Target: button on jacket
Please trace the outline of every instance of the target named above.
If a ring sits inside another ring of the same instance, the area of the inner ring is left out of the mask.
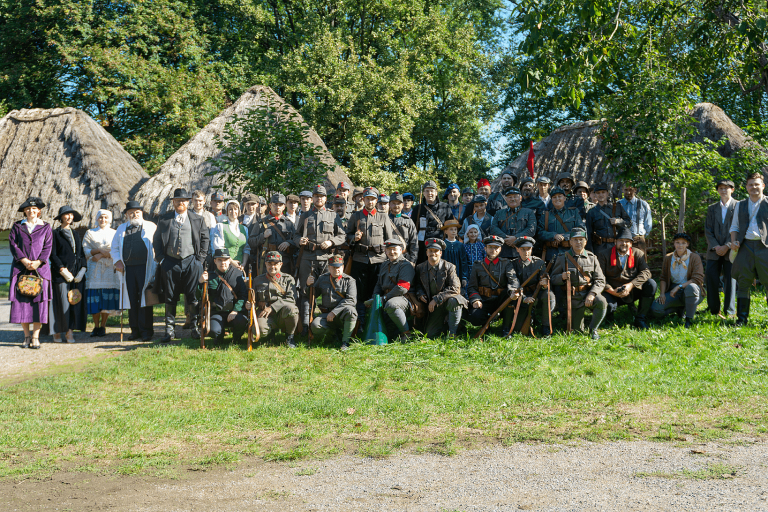
[[[558,286],[565,285],[565,281],[562,276],[563,272],[569,271],[571,275],[571,284],[574,286],[582,286],[591,285],[589,289],[582,292],[599,294],[604,290],[605,284],[605,277],[603,273],[597,257],[594,253],[586,250],[579,255],[575,255],[571,249],[558,256],[553,264],[551,272],[551,281],[553,285]],[[589,281],[585,279],[572,262],[568,260],[567,255],[570,255],[573,260],[578,263],[584,273],[584,275]]]
[[[467,307],[468,304],[466,300],[460,293],[461,284],[455,266],[451,263],[441,259],[439,263],[433,268],[427,260],[416,266],[415,293],[417,297],[427,297],[427,303],[434,299],[437,305],[443,304],[447,299],[452,297],[456,299],[461,306]],[[430,293],[434,286],[435,294]]]
[[[353,213],[348,221],[346,229],[346,239],[350,248],[354,248],[353,261],[371,264],[376,264],[385,261],[384,242],[394,236],[392,223],[387,214],[374,209],[375,213],[362,210]],[[358,229],[363,233],[361,239],[355,243],[355,234]]]
[[[394,297],[402,296],[409,292],[415,276],[415,270],[413,265],[401,255],[399,259],[394,262],[388,260],[381,264],[379,275],[374,291],[374,295],[384,295],[384,302]]]
[[[303,213],[295,226],[294,243],[295,247],[301,248],[300,239],[305,237],[318,246],[304,246],[304,251],[302,255],[302,261],[315,260],[326,261],[333,251],[333,247],[338,247],[344,244],[345,238],[344,229],[336,213],[326,208],[318,209],[312,207],[310,211]],[[327,250],[320,249],[319,244],[329,240],[334,244]]]
[[[604,239],[609,238],[614,238],[621,228],[625,226],[628,227],[631,225],[631,220],[621,204],[615,203],[615,214],[614,212],[614,204],[607,203],[603,206],[596,204],[591,208],[586,217],[586,227],[588,238],[587,249],[591,251],[593,250],[594,237],[597,236]],[[615,227],[610,223],[609,218],[614,218],[619,219]]]
[[[345,310],[356,313],[355,309],[357,301],[356,281],[348,275],[343,274],[338,278],[333,278],[329,273],[325,273],[318,278],[314,285],[316,292],[316,302],[318,306],[338,316]],[[333,279],[333,285],[330,283]]]
[[[267,274],[263,274],[255,278],[253,282],[253,287],[255,291],[256,299],[260,310],[262,308],[262,304],[270,307],[276,311],[284,307],[295,307],[295,283],[293,277],[284,273],[278,273],[274,283]]]
[[[512,291],[518,289],[520,284],[511,261],[504,258],[498,258],[492,261],[486,258],[483,260],[476,261],[473,265],[467,289],[468,298],[470,302],[481,300],[492,299],[499,295],[510,295]],[[495,291],[493,297],[481,294],[482,289],[486,289]]]

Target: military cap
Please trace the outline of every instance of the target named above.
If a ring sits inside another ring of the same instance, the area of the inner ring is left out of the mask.
[[[534,179],[527,175],[520,179],[519,183],[519,187],[522,188],[522,186],[528,183],[534,183]]]
[[[297,204],[300,200],[298,196],[294,194],[289,194],[286,199],[287,199],[287,201],[297,202]]]
[[[504,191],[504,196],[512,195],[517,194],[517,195],[521,195],[520,189],[516,187],[510,187]]]
[[[40,209],[44,208],[46,205],[40,197],[32,196],[26,199],[19,208],[17,212],[23,212],[25,208],[30,207],[36,207]],[[136,203],[138,205],[133,208],[129,208],[126,205],[126,209],[142,209],[141,206]],[[133,201],[129,201],[128,204],[133,203]]]
[[[322,185],[316,185],[313,190],[313,195],[320,195],[327,196],[327,192],[324,186]]]
[[[241,201],[243,205],[250,203],[258,203],[258,198],[255,194],[251,193],[247,193],[242,196]]]
[[[693,245],[692,244],[692,240],[690,236],[686,233],[681,232],[674,235],[673,240],[673,242],[679,239],[683,239],[687,241],[689,246]]]
[[[390,201],[390,199],[388,195],[384,194],[380,194],[378,200],[380,202],[385,203],[389,203]]]
[[[353,193],[353,197],[364,193],[364,188],[360,187],[355,187]]]
[[[496,245],[500,247],[504,245],[504,239],[501,237],[494,235],[490,235],[486,237],[483,240],[484,245]]]
[[[299,195],[301,197],[312,197],[312,192],[308,191],[304,190],[306,191],[302,191]]]
[[[527,236],[523,236],[518,238],[515,240],[515,246],[518,247],[533,247],[535,242],[535,240],[531,237]]]
[[[191,200],[191,196],[184,188],[178,188],[174,190],[172,199],[176,199]],[[216,200],[224,200],[224,196],[220,193],[215,193],[220,195],[221,199]],[[213,200],[213,195],[212,198]]]
[[[446,198],[447,198],[449,192],[454,189],[459,190],[458,184],[452,183],[446,189],[442,197],[445,199]]]
[[[267,203],[266,198],[262,196],[258,196],[258,201],[260,205],[266,205]]]
[[[554,187],[550,192],[550,196],[553,197],[558,194],[566,195],[564,190],[560,187]]]
[[[401,239],[397,238],[390,238],[384,242],[385,247],[389,247],[396,246],[405,247],[405,245]]]
[[[559,182],[565,179],[569,180],[575,184],[575,180],[570,172],[562,172],[556,176],[555,184],[559,184]]]
[[[345,198],[340,195],[336,195],[334,200],[334,204],[346,204],[346,202]]]
[[[225,197],[223,193],[219,191],[216,191],[211,194],[210,199],[213,201],[224,201]]]
[[[266,253],[266,256],[265,261],[268,262],[282,262],[282,255],[277,251],[270,251]]]
[[[216,259],[218,258],[222,259],[224,258],[228,259],[231,257],[229,252],[227,248],[218,248],[214,250],[213,258]]]
[[[427,249],[438,249],[445,252],[446,246],[445,242],[442,239],[434,238],[430,238],[425,241],[425,245]]]
[[[369,187],[365,189],[364,188],[363,197],[374,197],[378,199],[379,195],[378,190],[373,187]]]
[[[622,230],[617,233],[616,239],[625,239],[632,240],[633,236],[630,229],[628,227],[624,227]]]
[[[717,181],[716,185],[716,189],[720,187],[718,186],[725,185],[733,189],[735,189],[735,185],[733,181],[728,179],[722,179]]]
[[[428,181],[423,184],[422,189],[423,190],[429,188],[437,189],[437,185],[435,181],[431,180]]]
[[[551,183],[551,181],[549,177],[545,176],[540,176],[536,179],[536,183]]]
[[[340,181],[337,185],[337,190],[350,190],[350,183],[346,181]]]
[[[408,199],[410,199],[415,201],[415,195],[409,192],[407,192],[402,194],[403,198],[403,200]]]
[[[441,228],[444,231],[452,227],[459,229],[461,228],[461,224],[458,220],[454,219],[450,219],[445,222]]]
[[[466,194],[470,194],[474,195],[475,193],[475,191],[469,187],[466,187],[461,191],[462,195]]]
[[[281,204],[285,204],[286,200],[285,196],[281,193],[277,193],[272,195],[271,199],[271,203]]]
[[[586,238],[587,234],[585,229],[580,227],[573,227],[570,232],[570,238],[572,239],[577,237]]]
[[[487,202],[487,198],[482,194],[478,194],[476,195],[475,195],[473,200],[475,204],[476,203],[482,203]]]
[[[590,192],[591,189],[587,183],[583,181],[577,181],[575,185],[575,190],[579,189],[577,188],[582,188],[586,189],[587,192]]]
[[[404,200],[403,195],[398,192],[393,192],[390,196],[390,202],[395,201],[403,202]]]
[[[342,267],[344,264],[344,259],[342,255],[340,254],[332,254],[328,259],[328,265],[334,267]]]
[[[603,191],[607,191],[609,190],[608,186],[605,182],[602,182],[595,184],[593,192]]]

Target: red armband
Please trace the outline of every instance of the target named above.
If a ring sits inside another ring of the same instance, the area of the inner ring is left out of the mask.
[[[410,283],[407,281],[401,280],[397,282],[397,286],[399,286],[407,290],[407,292],[410,288]]]

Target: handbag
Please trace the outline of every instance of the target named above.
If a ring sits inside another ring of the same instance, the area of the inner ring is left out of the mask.
[[[20,275],[18,278],[16,287],[18,292],[22,295],[29,297],[37,297],[42,292],[43,278],[41,278],[36,270],[33,271],[35,275],[29,274]]]
[[[79,303],[82,299],[82,294],[79,290],[75,289],[73,289],[68,291],[67,295],[67,299],[70,305],[75,305]]]

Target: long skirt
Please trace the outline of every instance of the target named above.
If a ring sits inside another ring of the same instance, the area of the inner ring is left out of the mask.
[[[73,283],[53,283],[53,289],[51,305],[51,315],[53,319],[52,325],[50,329],[50,334],[60,333],[64,333],[70,330],[85,331],[87,321],[85,291],[85,282]],[[80,291],[83,297],[79,303],[72,305],[68,303],[67,292],[75,288]]]
[[[86,292],[87,312],[88,314],[111,313],[120,309],[119,298],[119,289],[115,288],[116,289],[88,289]]]

